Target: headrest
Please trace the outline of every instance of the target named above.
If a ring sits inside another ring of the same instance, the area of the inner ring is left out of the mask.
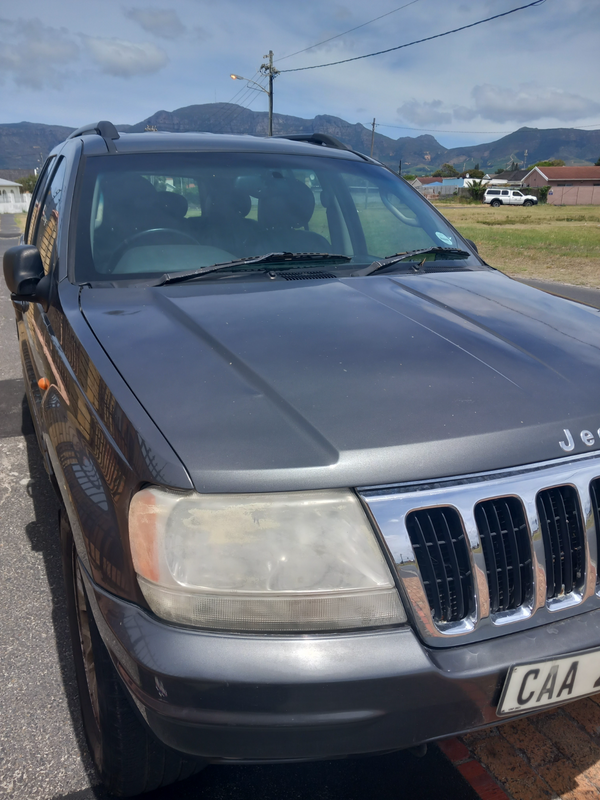
[[[187,213],[188,207],[188,201],[184,196],[176,192],[164,191],[157,191],[156,196],[159,209],[174,219],[183,219]]]
[[[315,201],[313,193],[307,185],[298,180],[291,178],[278,178],[268,182],[259,198],[258,215],[258,222],[268,228],[301,228],[307,225],[312,216],[315,206]]]
[[[203,216],[217,215],[221,217],[246,217],[251,208],[251,199],[249,193],[242,188],[234,185],[233,181],[226,178],[212,177],[202,183],[200,190],[200,203]]]

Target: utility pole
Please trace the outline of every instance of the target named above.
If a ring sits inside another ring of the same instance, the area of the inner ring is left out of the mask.
[[[374,140],[376,123],[376,119],[374,118],[373,117],[372,127],[371,146],[370,153],[371,157],[373,157],[374,145]]]
[[[528,154],[528,150],[526,149],[524,152],[524,160],[523,169],[526,169],[527,165]]]
[[[263,63],[260,68],[261,73],[268,76],[269,82],[268,94],[269,96],[269,136],[273,136],[273,83],[274,79],[280,72],[273,65],[273,52],[271,49],[268,54],[262,57],[269,58],[268,63]]]

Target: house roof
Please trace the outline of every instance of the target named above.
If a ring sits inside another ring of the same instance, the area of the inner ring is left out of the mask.
[[[442,177],[422,176],[424,177],[418,176],[416,180],[418,180],[422,185],[426,185],[434,183],[442,183]]]
[[[9,180],[1,179],[0,177],[0,187],[17,187],[20,189],[22,188],[21,185],[15,182]]]
[[[563,166],[561,167],[534,167],[530,172],[536,170],[542,174],[544,178],[551,181],[562,180],[595,180],[600,181],[600,166]]]
[[[520,181],[532,170],[526,169],[519,169],[521,170],[506,171],[492,175],[490,175],[490,178],[514,182],[515,181]]]

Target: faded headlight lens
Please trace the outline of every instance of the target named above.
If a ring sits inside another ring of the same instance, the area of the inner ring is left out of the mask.
[[[237,495],[204,495],[147,488],[135,495],[130,506],[129,523],[131,551],[140,586],[151,609],[163,619],[204,628],[255,631],[331,630],[403,623],[407,619],[389,570],[372,529],[357,498],[347,490]]]

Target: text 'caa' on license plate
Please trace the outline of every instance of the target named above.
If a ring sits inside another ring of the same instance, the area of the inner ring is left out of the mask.
[[[594,650],[550,660],[539,661],[512,667],[506,681],[496,713],[501,716],[563,703],[589,694],[600,693],[600,650]]]

